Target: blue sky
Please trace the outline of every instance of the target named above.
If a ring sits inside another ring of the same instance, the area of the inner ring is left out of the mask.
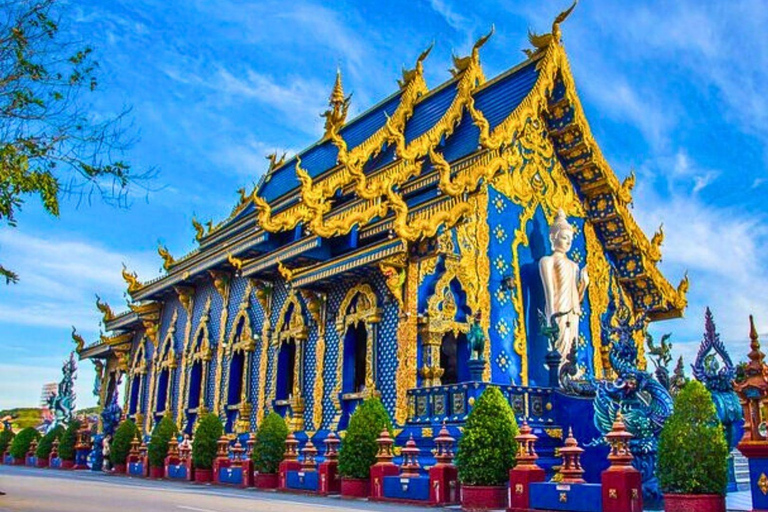
[[[322,134],[322,113],[338,66],[343,72],[346,92],[354,92],[351,110],[359,113],[394,91],[402,65],[410,66],[421,51],[434,40],[436,45],[425,65],[427,82],[433,87],[447,79],[451,52],[467,54],[473,41],[495,23],[496,33],[480,54],[489,78],[522,61],[528,27],[547,32],[555,15],[568,6],[566,1],[474,2],[439,0],[329,2],[113,1],[72,3],[73,31],[97,48],[102,74],[96,106],[101,113],[115,112],[129,104],[140,139],[127,156],[138,169],[156,165],[159,171],[150,192],[134,189],[127,209],[72,198],[65,200],[59,220],[46,215],[35,198],[26,203],[17,229],[0,228],[0,261],[21,274],[20,284],[0,289],[0,407],[36,404],[42,383],[59,380],[61,363],[72,348],[69,330],[74,323],[89,342],[98,336],[99,316],[93,304],[96,291],[117,310],[124,306],[120,265],[123,260],[145,280],[159,274],[158,240],[178,256],[194,248],[191,218],[221,220],[233,206],[238,188],[252,185],[266,168],[265,155],[275,149],[295,151],[312,143]],[[691,278],[690,303],[685,319],[655,324],[654,333],[672,332],[675,349],[691,363],[703,329],[703,308],[710,304],[722,335],[737,360],[746,353],[747,314],[755,313],[760,332],[768,333],[768,207],[768,151],[768,95],[763,91],[768,80],[768,8],[760,1],[607,2],[584,0],[563,26],[564,41],[591,126],[609,162],[620,177],[636,170],[635,216],[649,235],[663,220],[666,234],[661,267],[675,285],[687,268]],[[81,368],[77,387],[80,406],[92,405],[93,368],[86,362]]]

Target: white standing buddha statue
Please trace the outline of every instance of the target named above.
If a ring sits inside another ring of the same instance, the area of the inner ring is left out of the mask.
[[[552,254],[542,258],[538,264],[546,299],[545,313],[549,324],[553,315],[560,313],[556,320],[559,330],[559,336],[556,343],[556,347],[562,357],[561,366],[565,363],[571,348],[578,338],[582,299],[589,283],[589,278],[586,266],[580,270],[578,264],[571,260],[567,254],[572,247],[574,232],[573,227],[568,221],[564,211],[559,209],[556,217],[550,228],[550,239]]]

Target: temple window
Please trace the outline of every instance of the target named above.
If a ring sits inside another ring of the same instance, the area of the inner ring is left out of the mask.
[[[361,322],[355,325],[350,325],[347,330],[344,341],[344,352],[343,389],[343,393],[359,393],[364,391],[366,382],[367,351],[368,333],[364,323]]]
[[[294,393],[294,387],[296,383],[295,375],[296,365],[296,344],[294,339],[289,339],[281,344],[278,356],[278,368],[276,392],[276,400],[288,400]]]
[[[304,400],[303,393],[303,380],[304,346],[308,335],[301,304],[296,293],[290,293],[281,310],[278,323],[272,339],[272,380],[270,388],[272,403],[275,411],[284,416],[291,418],[291,427],[295,430],[303,429]]]
[[[440,350],[440,366],[443,371],[441,378],[441,385],[448,385],[468,381],[469,377],[467,362],[470,356],[470,352],[467,337],[464,333],[459,333],[458,336],[451,331],[443,335]]]

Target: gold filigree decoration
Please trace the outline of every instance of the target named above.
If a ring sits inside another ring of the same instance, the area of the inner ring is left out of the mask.
[[[227,253],[227,260],[232,267],[233,267],[235,271],[238,275],[241,273],[244,263],[242,259],[236,257],[230,253]]]
[[[159,339],[158,337],[160,325],[160,312],[162,308],[162,304],[158,302],[147,302],[139,304],[128,304],[129,307],[139,318],[145,331],[145,335],[150,339],[155,347],[157,347]]]
[[[126,266],[123,262],[122,276],[128,285],[128,292],[132,293],[140,289],[143,285],[139,281],[136,273],[128,271]]]
[[[590,316],[589,321],[593,352],[593,368],[595,377],[608,379],[612,378],[612,367],[608,358],[611,347],[602,347],[602,317],[608,308],[611,273],[610,266],[603,252],[602,246],[591,223],[585,221],[584,228],[585,245],[587,253],[586,258],[586,264],[589,269],[590,283],[587,292],[590,308]]]
[[[230,291],[230,287],[232,276],[230,272],[214,270],[209,270],[208,273],[212,280],[215,289],[222,299],[226,302]]]
[[[649,255],[649,257],[652,261],[656,262],[660,261],[661,257],[661,246],[664,240],[665,236],[662,223],[651,239],[651,245],[652,251]]]
[[[417,353],[417,310],[419,281],[417,263],[408,259],[406,271],[405,296],[405,303],[406,315],[399,315],[397,330],[397,358],[395,420],[397,424],[403,425],[408,417],[408,409],[407,390],[416,387],[417,375],[416,371]]]
[[[185,286],[174,286],[174,290],[176,291],[179,301],[187,313],[187,316],[191,316],[193,307],[195,289],[193,287]]]
[[[279,261],[277,267],[280,274],[286,282],[290,284],[293,280],[294,276],[294,270],[289,268],[282,263],[282,261]]]
[[[162,343],[156,353],[153,375],[154,382],[154,375],[158,375],[162,370],[167,370],[169,375],[167,382],[168,390],[166,393],[166,401],[164,411],[170,415],[171,385],[173,378],[173,370],[177,367],[174,337],[178,315],[178,310],[174,309],[171,321],[167,332]],[[158,408],[157,400],[158,396],[157,391],[153,390],[154,400],[153,410],[157,414]]]
[[[102,302],[100,296],[96,293],[96,306],[98,310],[102,313],[102,320],[105,324],[114,318],[115,316],[110,306],[106,301]]]
[[[528,35],[529,41],[534,48],[534,50],[525,49],[524,52],[530,57],[532,57],[538,53],[547,49],[554,44],[560,44],[561,40],[561,33],[560,24],[565,21],[577,5],[577,0],[575,0],[573,4],[566,10],[560,13],[555,19],[552,26],[551,33],[538,35],[530,31]]]
[[[761,474],[757,482],[757,486],[760,491],[765,495],[768,494],[768,477],[765,473],[761,473]]]
[[[400,314],[405,314],[404,291],[403,287],[406,279],[406,273],[405,269],[407,261],[407,255],[403,253],[382,260],[378,263],[379,269],[385,278],[386,285],[398,303]]]
[[[161,244],[159,244],[157,249],[158,253],[163,260],[163,269],[166,271],[170,270],[170,269],[175,262],[175,260],[166,247]]]
[[[210,312],[212,300],[210,294],[206,300],[205,306],[194,335],[190,340],[192,318],[188,314],[185,329],[184,349],[182,355],[180,382],[179,386],[181,390],[177,398],[177,427],[182,426],[184,413],[187,407],[201,409],[205,404],[209,365],[212,358],[212,353],[209,332]],[[198,361],[202,366],[200,387],[201,391],[198,404],[190,404],[189,400],[192,390],[187,381],[187,374]]]
[[[72,331],[71,335],[72,339],[76,346],[75,351],[79,354],[83,349],[85,345],[85,341],[82,336],[78,334],[76,328],[72,325]]]

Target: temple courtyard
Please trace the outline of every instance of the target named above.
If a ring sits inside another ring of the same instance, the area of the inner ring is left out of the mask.
[[[7,494],[0,496],[0,512],[99,512],[128,509],[146,512],[251,512],[365,511],[424,512],[425,508],[396,504],[376,503],[363,500],[351,501],[313,496],[278,493],[225,487],[117,476],[87,471],[74,472],[52,471],[33,468],[1,465],[0,470],[0,491]],[[751,511],[749,490],[727,495],[727,511]],[[459,505],[431,510],[461,510]]]

